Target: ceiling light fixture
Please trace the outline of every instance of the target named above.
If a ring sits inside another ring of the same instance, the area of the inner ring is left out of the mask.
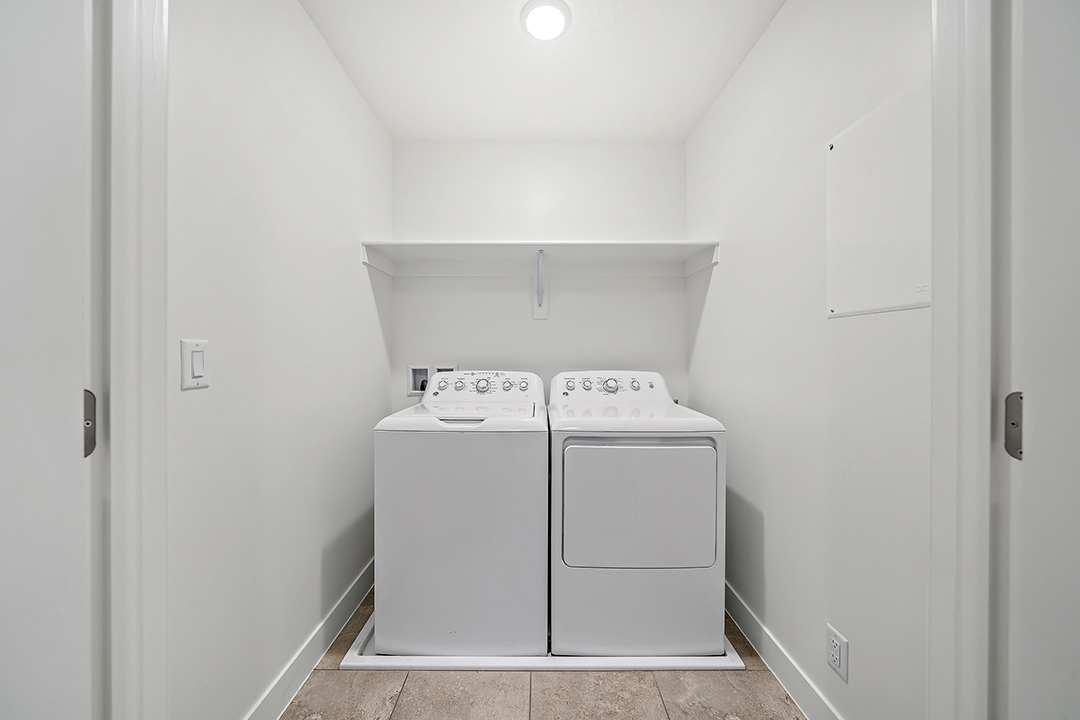
[[[551,40],[562,34],[569,25],[570,11],[567,5],[561,0],[530,0],[524,7],[521,14],[523,26],[528,33],[539,40]]]

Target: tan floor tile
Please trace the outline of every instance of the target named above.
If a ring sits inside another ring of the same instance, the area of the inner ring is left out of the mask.
[[[771,672],[708,671],[657,671],[655,674],[670,720],[806,720]]]
[[[365,601],[359,606],[318,664],[316,669],[337,670],[349,649],[373,611],[374,606]],[[370,592],[368,598],[372,597]]]
[[[768,670],[766,665],[729,615],[725,615],[725,634],[728,639],[745,664],[747,670]]]
[[[393,720],[526,720],[529,716],[529,672],[519,672],[411,671],[403,689],[393,715]]]
[[[666,715],[658,688],[651,672],[534,672],[532,679],[532,720],[604,720],[614,718],[626,718],[636,720],[666,720]]]
[[[279,720],[389,720],[397,699],[407,675],[406,671],[336,671],[314,670]]]

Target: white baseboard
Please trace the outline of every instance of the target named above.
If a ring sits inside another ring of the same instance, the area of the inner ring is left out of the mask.
[[[360,604],[374,585],[374,558],[359,574],[265,692],[246,716],[244,720],[278,720],[289,704]]]
[[[841,716],[783,647],[762,623],[729,583],[726,587],[726,609],[745,636],[808,720],[844,720]]]

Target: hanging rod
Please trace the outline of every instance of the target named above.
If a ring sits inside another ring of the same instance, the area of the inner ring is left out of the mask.
[[[538,250],[537,267],[537,307],[543,307],[543,264],[544,250]]]

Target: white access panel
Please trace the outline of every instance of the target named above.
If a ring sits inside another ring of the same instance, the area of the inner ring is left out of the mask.
[[[931,209],[931,117],[930,80],[928,75],[915,87],[881,105],[830,141],[827,148],[826,215],[827,269],[827,313],[830,318],[930,306]]]
[[[574,445],[565,448],[563,468],[563,561],[570,567],[612,568],[684,568],[712,566],[716,557],[717,454],[712,446],[616,446]]]

